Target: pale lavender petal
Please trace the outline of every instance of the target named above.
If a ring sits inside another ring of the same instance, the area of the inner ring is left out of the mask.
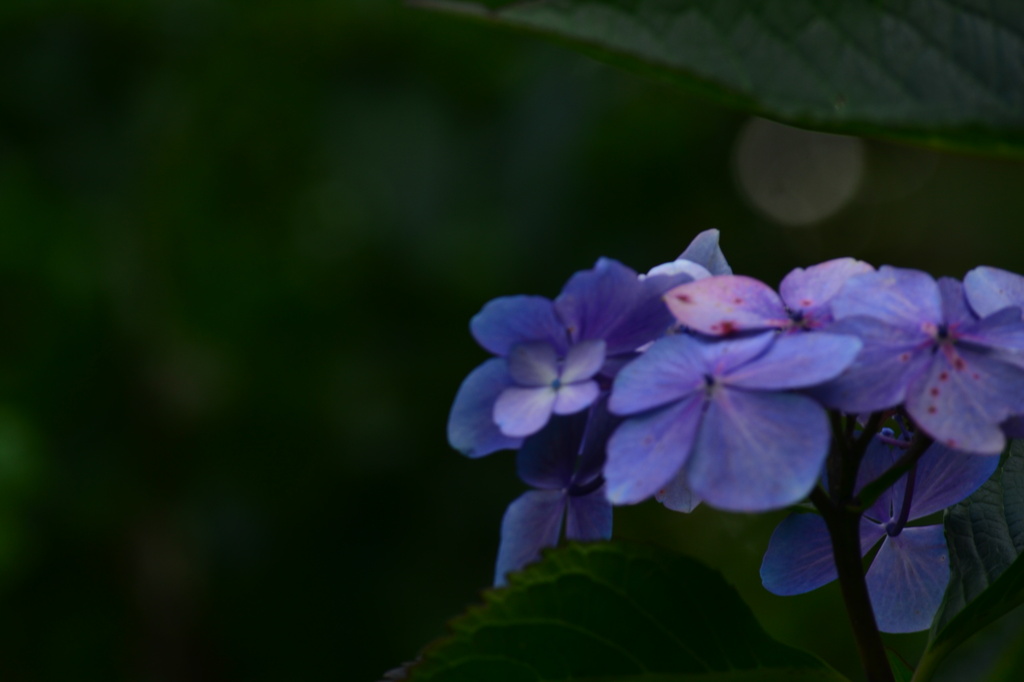
[[[692,512],[700,503],[700,499],[689,486],[686,473],[686,467],[683,467],[669,482],[655,493],[655,499],[669,509],[685,513]]]
[[[691,337],[679,334],[661,339],[655,343],[644,353],[625,366],[616,376],[609,402],[609,409],[613,414],[624,415],[637,413],[669,403],[702,390],[705,385],[706,366],[700,343]]]
[[[500,544],[495,573],[495,586],[506,585],[506,574],[518,570],[539,559],[541,550],[557,545],[566,503],[566,493],[556,490],[530,491],[515,500],[508,508],[502,520]]]
[[[808,391],[827,406],[840,409],[851,414],[861,414],[897,406],[904,400],[908,384],[927,369],[931,355],[931,338],[917,331],[911,331],[866,317],[853,317],[833,324],[825,329],[829,333],[853,335],[861,339],[864,345],[854,361],[840,377]]]
[[[508,436],[521,438],[532,435],[544,427],[551,415],[556,397],[556,391],[552,388],[527,388],[512,386],[502,391],[494,405],[493,418],[501,432]]]
[[[948,554],[942,525],[905,528],[897,537],[886,537],[865,577],[870,598],[879,628],[883,632],[896,633],[917,632],[928,628],[942,600],[949,578]]]
[[[522,386],[533,387],[548,387],[558,378],[558,366],[555,348],[551,344],[544,342],[522,343],[512,347],[507,357],[509,375],[514,382]]]
[[[756,335],[733,338],[715,338],[698,340],[708,373],[715,377],[723,377],[735,369],[759,357],[779,338],[779,334],[773,330]]]
[[[604,475],[607,482],[607,497],[614,504],[630,504],[642,501],[652,496],[673,477],[686,462],[689,456],[701,417],[704,398],[702,394],[697,394],[657,411],[625,420],[609,439]]]
[[[824,409],[813,399],[797,394],[752,392],[718,386],[704,415],[688,466],[689,481],[694,492],[710,505],[724,510],[755,512],[781,508],[801,501],[816,483],[827,453],[831,436],[828,418]]]
[[[568,511],[566,519],[566,537],[570,540],[584,541],[610,539],[612,532],[612,506],[606,498],[603,486],[585,495],[571,495],[568,499]]]
[[[555,414],[564,415],[576,413],[590,406],[598,397],[600,390],[596,381],[591,380],[583,382],[563,385],[557,390],[552,410]]]
[[[1018,274],[988,266],[980,266],[968,272],[964,279],[965,292],[969,304],[979,316],[984,317],[1007,307],[1015,307],[1024,308],[1024,277]]]
[[[950,449],[940,444],[933,444],[918,461],[909,516],[910,520],[918,519],[951,506],[966,498],[984,483],[995,471],[999,463],[999,456],[987,455],[972,455]]]
[[[837,575],[829,533],[822,517],[814,513],[797,513],[789,516],[778,525],[772,535],[760,569],[760,574],[764,587],[775,595],[786,596],[801,594],[816,589],[836,579]],[[883,528],[866,521],[861,523],[860,543],[863,556],[884,536]]]
[[[779,296],[767,285],[753,278],[734,275],[724,275],[704,279],[677,286],[666,293],[663,299],[678,322],[696,331],[717,336],[746,331],[781,328],[791,325],[791,321]]]
[[[579,343],[571,347],[567,354],[561,376],[561,380],[564,384],[589,379],[599,372],[605,360],[605,342],[600,340],[592,340]]]
[[[517,344],[535,341],[545,341],[551,343],[562,353],[566,348],[566,330],[556,315],[552,301],[544,297],[520,295],[496,298],[487,303],[479,313],[472,318],[470,325],[473,336],[482,347],[497,355],[504,356]]]
[[[779,292],[782,299],[790,310],[802,312],[806,318],[812,318],[818,323],[831,321],[830,303],[848,279],[856,275],[873,271],[873,267],[865,262],[847,257],[827,261],[804,269],[798,268],[790,272],[780,283]]]
[[[601,258],[593,269],[575,273],[566,284],[553,305],[568,329],[572,342],[602,339],[607,345],[606,352],[608,356],[631,351],[663,335],[673,322],[659,297],[673,280],[669,277],[650,277],[640,281],[636,272],[614,260]]]
[[[849,279],[832,302],[832,312],[836,320],[854,316],[867,316],[895,326],[918,330],[924,322],[938,325],[943,322],[941,297],[937,283],[926,273],[914,270],[883,266],[877,271],[857,275]]]
[[[573,415],[553,417],[543,429],[526,439],[516,454],[517,473],[522,480],[533,487],[543,489],[565,489],[572,483],[573,473],[588,418],[587,413],[578,413]]]
[[[720,232],[716,229],[709,229],[698,234],[686,248],[679,258],[695,262],[705,267],[713,275],[732,275],[732,269],[728,264],[719,245]]]
[[[673,276],[682,274],[687,276],[689,281],[703,279],[713,275],[704,266],[688,260],[680,258],[680,259],[667,263],[661,264],[650,269],[646,275],[646,277],[665,275]]]
[[[471,458],[481,457],[498,450],[519,448],[522,439],[503,434],[495,423],[493,417],[494,405],[499,396],[510,384],[505,359],[492,358],[474,369],[465,379],[457,392],[449,417],[447,428],[448,440],[452,447]]]
[[[732,386],[755,389],[782,390],[809,387],[835,378],[853,362],[862,346],[861,341],[853,336],[815,332],[792,335],[780,336],[766,352],[755,360],[737,368],[721,379]]]
[[[946,343],[934,354],[930,368],[908,386],[905,406],[908,413],[920,427],[937,441],[952,448],[978,454],[999,454],[1005,445],[1005,438],[998,424],[1017,412],[1024,403],[1024,370],[971,350]]]
[[[950,329],[972,324],[978,319],[969,307],[964,293],[963,286],[959,281],[949,277],[941,277],[938,281],[943,310],[943,318]]]

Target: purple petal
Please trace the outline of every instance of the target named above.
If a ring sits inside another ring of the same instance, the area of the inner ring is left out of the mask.
[[[717,336],[746,331],[788,327],[791,321],[779,296],[767,285],[750,277],[731,275],[723,275],[700,280],[675,287],[665,294],[664,299],[669,309],[679,323],[703,333]]]
[[[941,297],[937,283],[926,273],[914,270],[882,266],[878,271],[857,275],[849,279],[832,302],[833,317],[838,320],[854,316],[867,316],[895,326],[918,330],[924,322],[938,325],[943,322]]]
[[[772,535],[760,569],[762,583],[766,589],[776,595],[785,596],[800,594],[816,589],[836,579],[837,573],[834,561],[830,536],[823,518],[816,513],[797,513],[789,516],[778,525]],[[861,524],[860,541],[862,557],[885,534],[879,526],[864,520]]]
[[[665,275],[669,276],[686,275],[687,277],[686,281],[692,281],[706,278],[712,276],[712,273],[703,266],[694,262],[681,258],[671,262],[658,265],[652,268],[646,273],[646,277]]]
[[[603,340],[607,343],[606,352],[609,356],[631,351],[663,335],[673,321],[659,298],[665,286],[673,280],[667,277],[652,277],[641,281],[635,271],[611,259],[600,259],[593,269],[575,273],[566,284],[554,304],[556,311],[567,327],[572,341]]]
[[[567,354],[561,376],[562,383],[570,383],[589,379],[599,372],[605,360],[605,344],[602,340],[583,341],[571,347]]]
[[[581,496],[572,495],[568,499],[568,512],[566,520],[566,539],[584,541],[610,539],[612,532],[612,505],[606,500],[604,486],[592,492]]]
[[[848,279],[856,275],[873,271],[873,267],[867,263],[848,257],[827,261],[804,269],[798,268],[790,272],[780,283],[779,292],[782,299],[790,310],[802,312],[805,319],[813,319],[818,325],[831,321],[830,303]]]
[[[723,382],[733,386],[755,389],[780,390],[809,387],[835,378],[853,362],[863,344],[856,337],[816,332],[793,335],[780,336],[766,352],[754,360],[734,370],[723,378]]]
[[[709,229],[698,234],[686,248],[679,258],[688,260],[703,266],[713,275],[732,275],[732,270],[725,258],[719,246],[720,231],[716,229]]]
[[[563,385],[556,391],[554,404],[552,409],[555,414],[564,415],[576,413],[590,406],[598,397],[600,390],[596,381],[591,380],[583,382]]]
[[[1005,446],[1005,438],[998,425],[1019,410],[1024,403],[1024,370],[966,348],[944,343],[934,355],[929,369],[914,381],[907,389],[906,410],[916,423],[938,442],[956,449],[979,454],[999,454]]]
[[[867,586],[879,629],[884,632],[895,633],[917,632],[928,628],[940,604],[949,579],[948,553],[942,525],[905,528],[897,537],[886,537],[866,575]]]
[[[1024,438],[1024,416],[1016,416],[1010,418],[1002,423],[1001,426],[1007,438]]]
[[[710,505],[725,510],[754,512],[780,508],[799,502],[811,491],[819,476],[830,443],[830,429],[826,411],[813,399],[799,394],[750,392],[718,386],[702,420],[687,472],[693,491]]]
[[[911,331],[866,317],[855,317],[843,320],[827,327],[827,333],[852,335],[860,338],[864,345],[854,361],[843,374],[822,386],[811,389],[810,393],[828,406],[853,414],[859,414],[894,407],[904,401],[908,384],[926,370],[930,359],[931,338],[918,331]]]
[[[902,455],[903,449],[887,443],[876,437],[871,440],[858,470],[857,481],[857,491],[882,476]],[[884,491],[865,512],[865,517],[883,526],[898,515],[907,478],[905,474],[892,486]]]
[[[552,344],[558,351],[564,352],[566,348],[566,330],[556,315],[552,301],[543,297],[522,295],[497,298],[487,303],[479,313],[472,318],[470,325],[473,336],[482,347],[499,356],[504,356],[517,344],[536,341],[545,341]]]
[[[514,501],[508,508],[503,518],[501,530],[501,543],[499,549],[495,574],[495,586],[506,585],[506,577],[509,572],[516,571],[540,558],[540,552],[543,548],[557,546],[567,496],[563,491],[545,490],[541,491],[529,491]]]
[[[509,375],[514,382],[522,386],[533,387],[549,387],[558,377],[558,368],[556,352],[553,346],[545,342],[522,343],[512,347],[507,357]]]
[[[608,459],[603,473],[607,482],[607,497],[614,504],[630,504],[642,501],[652,496],[672,478],[686,462],[689,456],[701,417],[704,398],[703,394],[696,394],[660,410],[624,421],[608,441]]]
[[[545,427],[525,440],[521,448],[516,454],[517,473],[524,482],[536,488],[545,489],[566,489],[571,483],[584,432],[587,426],[588,417],[587,413],[579,413],[569,416],[554,416]]]
[[[938,280],[945,322],[952,327],[972,324],[978,319],[968,306],[962,283],[950,277],[943,277]]]
[[[1021,319],[1019,308],[1005,308],[982,319],[962,326],[954,332],[956,340],[968,342],[988,348],[998,352],[1008,361],[1019,366],[1024,365],[1024,323]]]
[[[984,317],[1010,306],[1024,308],[1024,276],[989,266],[980,266],[968,272],[964,279],[965,294],[970,305],[979,316]]]
[[[493,358],[483,363],[472,371],[463,382],[458,391],[451,410],[447,427],[448,440],[452,447],[471,458],[480,457],[502,449],[515,449],[521,445],[523,440],[503,434],[493,420],[494,405],[500,394],[510,385],[505,359]]]
[[[715,377],[723,377],[735,369],[761,356],[780,336],[774,331],[769,331],[757,335],[723,339],[715,338],[698,340],[706,367],[705,372]]]
[[[494,405],[493,418],[500,431],[507,436],[521,438],[532,435],[544,427],[551,415],[556,397],[556,391],[552,388],[527,388],[512,386],[502,391]]]
[[[656,492],[655,499],[669,509],[685,513],[692,512],[700,503],[700,498],[694,494],[688,483],[685,466],[666,484]]]
[[[939,444],[934,444],[922,456],[917,465],[913,495],[911,499],[909,519],[915,520],[954,505],[967,497],[983,484],[995,471],[999,463],[999,456],[985,455],[973,455],[949,449]]]
[[[611,435],[621,422],[621,419],[611,414],[608,410],[608,393],[604,393],[591,407],[589,411],[579,464],[572,480],[575,485],[586,486],[601,474],[606,460],[607,443]]]
[[[675,335],[658,340],[648,350],[623,368],[615,378],[608,408],[612,413],[622,415],[634,414],[678,400],[704,389],[706,366],[700,343],[687,335]]]

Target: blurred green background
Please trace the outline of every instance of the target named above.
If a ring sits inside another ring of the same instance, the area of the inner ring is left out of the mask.
[[[761,122],[529,38],[379,0],[209,3],[186,0],[7,1],[0,11],[0,347],[0,680],[373,680],[414,654],[490,583],[503,508],[523,490],[508,452],[469,462],[448,448],[444,432],[449,404],[463,376],[486,356],[468,336],[468,319],[491,297],[514,293],[555,295],[567,276],[607,254],[641,271],[675,257],[698,231],[717,226],[727,256],[737,271],[775,282],[791,268],[846,254],[956,276],[981,263],[1023,271],[1024,164],[799,133]],[[677,547],[722,569],[775,637],[811,649],[850,675],[859,673],[836,589],[784,600],[761,590],[756,570],[777,515],[750,517],[701,510],[686,518],[651,503],[619,511],[615,535]],[[924,636],[903,636],[889,641],[913,661]]]

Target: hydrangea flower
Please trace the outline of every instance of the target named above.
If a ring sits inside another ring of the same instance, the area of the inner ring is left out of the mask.
[[[682,284],[666,293],[665,300],[670,310],[679,322],[690,329],[710,335],[725,335],[733,333],[774,329],[790,331],[819,329],[832,321],[830,302],[850,277],[874,270],[869,264],[850,258],[839,258],[808,267],[795,269],[782,280],[778,294],[769,286],[753,278],[735,275],[713,277]]]
[[[479,344],[496,356],[474,369],[460,387],[449,417],[448,435],[451,445],[470,457],[479,457],[501,449],[517,449],[525,438],[541,430],[553,415],[570,415],[586,409],[606,390],[618,369],[636,354],[637,350],[666,333],[675,322],[661,299],[665,291],[676,284],[728,267],[717,245],[717,230],[700,234],[677,261],[660,267],[671,274],[654,274],[643,277],[615,260],[601,258],[593,269],[574,274],[554,301],[541,296],[509,296],[491,300],[471,321],[471,332]],[[688,261],[687,254],[704,262]]]
[[[876,500],[865,513],[861,525],[861,552],[865,557],[881,539],[881,544],[865,578],[878,625],[882,631],[896,633],[920,631],[928,628],[941,602],[949,577],[948,553],[942,525],[908,526],[908,522],[922,518],[959,502],[980,487],[995,471],[999,458],[969,455],[935,444],[923,455],[914,468]],[[773,533],[761,567],[761,579],[767,590],[779,595],[793,595],[808,592],[835,580],[837,576],[829,534],[822,516],[814,513],[796,513],[784,520]],[[878,477],[899,458],[901,448],[888,437],[876,437],[869,446],[858,476],[858,485],[862,486]]]
[[[538,489],[524,493],[509,506],[502,521],[501,538],[495,573],[495,585],[505,585],[506,575],[538,559],[543,548],[557,545],[562,531],[568,540],[597,540],[610,538],[612,530],[612,506],[606,499],[601,471],[605,460],[605,446],[609,433],[618,422],[606,410],[606,401],[599,401],[589,410],[573,415],[554,418],[542,431],[527,439],[517,456],[517,470],[521,480]]]
[[[612,413],[629,417],[610,438],[605,473],[609,499],[616,504],[633,504],[672,487],[676,493],[688,492],[718,508],[740,511],[759,511],[782,507],[800,501],[814,486],[828,450],[831,435],[826,411],[812,398],[792,392],[834,378],[851,363],[862,345],[856,338],[824,333],[780,336],[773,331],[743,338],[712,340],[681,334],[663,338],[622,370],[616,378],[608,406]]]
[[[850,413],[863,413],[896,407],[901,404],[917,425],[936,440],[958,450],[981,454],[999,454],[1006,446],[1000,424],[1012,416],[1024,413],[1024,369],[1006,358],[1024,353],[1024,325],[1018,308],[1002,308],[980,319],[968,306],[961,283],[947,277],[936,281],[923,272],[884,266],[877,271],[852,277],[831,303],[836,322],[827,328],[829,332],[855,335],[864,342],[864,348],[852,366],[836,380],[813,392],[825,404]]]

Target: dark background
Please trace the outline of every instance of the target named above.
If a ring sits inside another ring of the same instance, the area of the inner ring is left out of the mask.
[[[1024,165],[864,142],[858,190],[834,214],[799,225],[753,207],[736,170],[746,116],[526,37],[380,0],[220,3],[177,1],[18,2],[0,8],[0,641],[0,680],[372,680],[414,654],[489,584],[503,508],[522,490],[508,452],[469,462],[447,447],[444,430],[449,404],[463,376],[486,356],[468,336],[467,321],[490,297],[515,293],[556,294],[567,276],[607,254],[641,271],[675,257],[698,231],[716,226],[733,267],[775,284],[790,268],[844,255],[958,276],[982,263],[1023,271]],[[701,510],[687,518],[650,503],[618,512],[616,535],[678,547],[724,570],[775,637],[811,649],[851,675],[858,668],[835,587],[788,600],[764,593],[756,572],[777,514],[751,517]],[[761,152],[767,191],[814,203],[819,180],[839,172],[827,154],[805,153],[786,137],[783,151]],[[923,644],[922,634],[890,639],[911,660]]]

